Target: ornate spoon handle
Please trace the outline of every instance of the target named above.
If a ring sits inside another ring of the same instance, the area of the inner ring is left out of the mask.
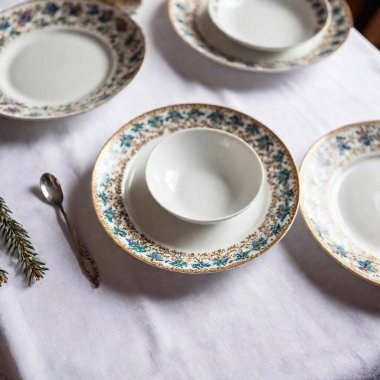
[[[81,240],[79,236],[75,230],[72,226],[66,213],[62,207],[59,208],[63,215],[70,232],[73,241],[78,255],[78,259],[83,272],[89,281],[96,287],[100,287],[100,278],[98,269],[95,261],[93,257],[87,249]]]

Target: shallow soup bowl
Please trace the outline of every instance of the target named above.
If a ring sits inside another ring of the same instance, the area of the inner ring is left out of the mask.
[[[331,7],[328,0],[208,0],[208,12],[212,21],[220,31],[236,42],[254,49],[270,52],[278,52],[302,46],[313,46],[321,40],[331,20]]]
[[[258,155],[249,145],[239,138],[227,132],[208,128],[192,128],[174,133],[166,137],[155,147],[150,156],[146,168],[146,180],[148,188],[155,200],[170,213],[183,220],[194,223],[203,224],[210,224],[222,221],[233,217],[244,211],[253,201],[260,190],[264,177],[264,170]]]

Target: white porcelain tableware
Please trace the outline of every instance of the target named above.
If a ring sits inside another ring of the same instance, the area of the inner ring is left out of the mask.
[[[235,41],[239,43],[258,50],[271,51],[280,51],[312,43],[314,39],[320,41],[331,20],[331,8],[328,0],[212,0],[208,1],[208,11],[213,22],[220,30]]]
[[[146,168],[146,179],[147,185],[154,199],[164,208],[177,217],[186,221],[201,224],[209,224],[225,220],[237,215],[246,209],[253,201],[259,192],[263,181],[264,173],[260,158],[250,145],[234,135],[220,130],[207,128],[192,128],[177,132],[163,139],[154,149],[150,155]]]
[[[285,235],[293,221],[298,208],[299,188],[297,169],[287,148],[272,131],[251,117],[228,108],[201,104],[186,104],[165,107],[144,114],[131,121],[123,127],[106,143],[99,156],[95,165],[92,181],[92,194],[95,210],[102,225],[113,240],[128,253],[149,264],[172,271],[187,273],[207,273],[231,268],[253,260],[274,245]],[[259,156],[266,174],[259,192],[248,208],[235,217],[214,224],[204,225],[185,222],[169,213],[154,200],[147,187],[145,177],[146,165],[151,152],[164,136],[188,128],[210,128],[224,131],[232,134],[243,140],[253,148]]]
[[[371,121],[350,125],[333,131],[316,142],[307,154],[302,164],[300,177],[302,189],[301,208],[305,221],[314,236],[325,250],[335,259],[354,273],[376,284],[380,285],[380,125],[380,121]]]
[[[102,2],[87,0],[70,1],[66,0],[45,1],[39,0],[24,3],[0,12],[0,115],[27,120],[60,118],[88,111],[104,103],[125,87],[138,72],[144,58],[145,45],[142,31],[127,14]]]
[[[332,10],[332,16],[327,30],[323,33],[321,41],[317,40],[302,46],[280,52],[270,52],[258,51],[239,44],[230,39],[215,26],[210,18],[207,8],[208,0],[169,0],[169,14],[172,25],[179,36],[190,46],[206,57],[218,63],[241,70],[253,72],[266,72],[270,73],[294,70],[318,62],[334,53],[345,41],[352,26],[352,17],[348,6],[344,0],[328,0]]]

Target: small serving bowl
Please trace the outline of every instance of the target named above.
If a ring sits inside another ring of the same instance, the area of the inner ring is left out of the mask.
[[[299,47],[305,45],[311,45],[321,39],[330,22],[332,14],[331,7],[327,0],[276,0],[208,0],[208,13],[214,25],[223,33],[231,39],[240,44],[255,49],[270,52],[278,52]]]
[[[239,138],[227,132],[209,128],[191,128],[174,133],[166,137],[154,148],[148,160],[145,173],[147,186],[154,199],[166,210],[177,217],[188,222],[200,224],[210,224],[222,221],[233,217],[244,211],[253,201],[261,188],[264,177],[264,169],[259,157],[252,147]]]

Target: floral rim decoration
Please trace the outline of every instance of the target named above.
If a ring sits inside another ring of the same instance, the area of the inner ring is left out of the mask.
[[[380,153],[380,121],[371,121],[346,126],[330,133],[323,137],[315,143],[306,155],[301,167],[300,177],[302,187],[301,210],[307,225],[315,238],[328,254],[348,269],[366,280],[380,285],[380,259],[375,257],[369,252],[358,246],[352,237],[337,224],[329,205],[329,189],[332,185],[340,169],[359,157]]]
[[[329,56],[339,48],[345,41],[353,24],[351,12],[345,0],[329,0],[332,10],[332,17],[329,26],[325,32],[322,42],[308,54],[300,58],[281,60],[266,63],[260,62],[250,62],[227,55],[210,45],[202,36],[197,29],[196,22],[197,11],[201,0],[169,0],[169,14],[172,25],[179,36],[189,45],[210,59],[224,65],[243,70],[257,72],[280,72],[294,70],[320,61]]]
[[[50,1],[38,0],[21,4],[12,8],[0,12],[0,54],[3,49],[16,38],[26,33],[44,29],[60,27],[81,29],[96,35],[102,40],[106,40],[111,51],[115,66],[103,84],[87,96],[78,101],[63,105],[55,106],[32,106],[15,100],[0,91],[0,114],[13,118],[28,119],[47,119],[64,117],[88,111],[104,103],[126,86],[138,72],[145,56],[145,41],[141,30],[133,20],[125,13],[115,8],[97,1],[79,0],[75,1],[61,0]]]
[[[102,225],[113,240],[126,251],[135,257],[149,264],[172,271],[188,273],[201,273],[218,271],[231,268],[252,260],[266,251],[281,239],[292,224],[298,208],[299,198],[299,184],[297,168],[287,148],[272,131],[251,117],[236,111],[224,107],[200,104],[185,104],[165,107],[143,114],[128,123],[112,136],[103,148],[95,164],[92,181],[92,198],[97,215]],[[173,132],[181,129],[197,127],[216,128],[231,133],[244,140],[254,148],[263,162],[271,192],[271,200],[269,208],[262,224],[242,241],[229,247],[206,253],[191,253],[181,252],[162,246],[151,240],[137,230],[130,219],[123,200],[122,187],[123,176],[128,163],[145,144],[163,135],[166,130]]]

